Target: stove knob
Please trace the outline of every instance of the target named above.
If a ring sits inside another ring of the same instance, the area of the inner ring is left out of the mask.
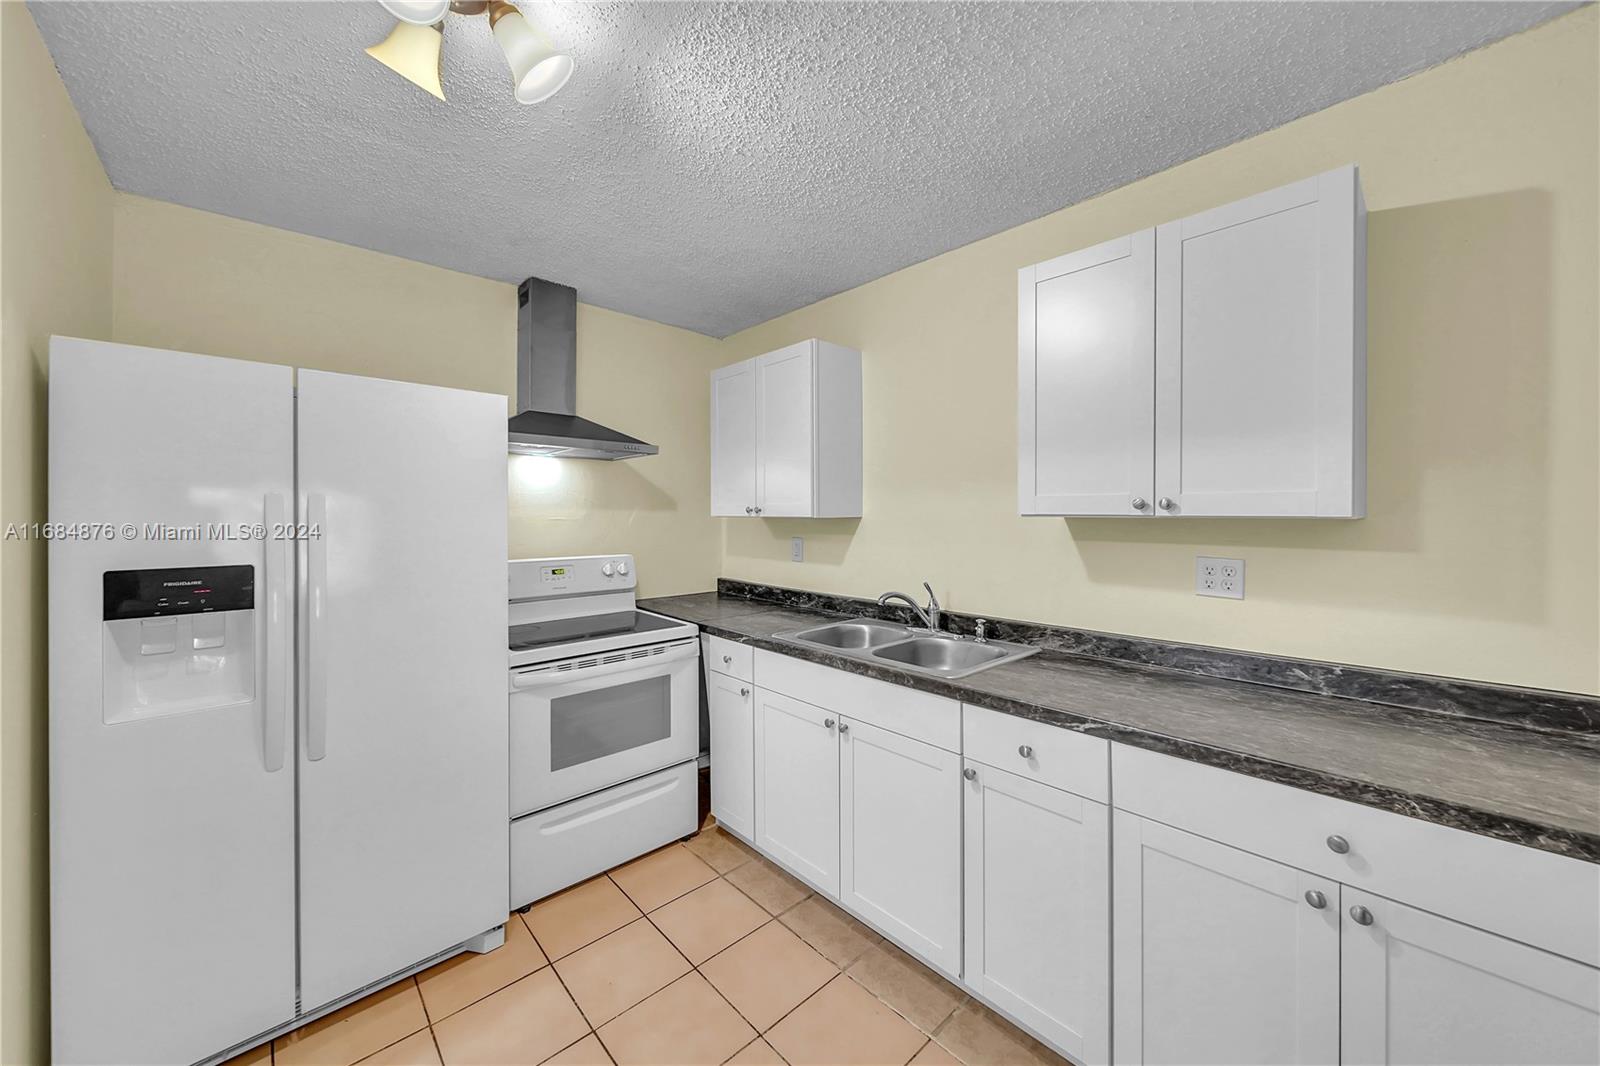
[[[604,576],[608,578],[613,577],[613,567],[611,563],[607,562],[601,567],[601,571]]]
[[[626,561],[617,561],[616,570],[619,575],[626,576],[629,572],[629,567]]]

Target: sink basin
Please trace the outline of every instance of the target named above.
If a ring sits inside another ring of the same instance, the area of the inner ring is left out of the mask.
[[[979,642],[972,639],[914,629],[894,623],[864,617],[827,623],[796,631],[775,634],[775,638],[815,647],[826,648],[848,657],[890,665],[933,676],[954,679],[1034,654],[1038,649],[1032,646],[1002,641]]]
[[[826,624],[788,634],[788,639],[831,648],[853,650],[867,649],[906,639],[910,632],[907,628],[893,623],[865,620],[853,620]]]
[[[873,656],[942,675],[951,676],[989,664],[1012,654],[1012,646],[959,640],[936,636],[925,636],[905,640],[873,651]]]

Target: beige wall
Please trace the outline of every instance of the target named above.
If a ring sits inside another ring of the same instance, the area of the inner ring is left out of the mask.
[[[33,23],[20,2],[0,6],[0,268],[0,523],[41,521],[45,517],[44,382],[48,335],[57,331],[102,338],[110,335],[109,297],[112,250],[112,190]],[[47,1025],[46,965],[45,643],[43,633],[46,562],[41,542],[0,541],[0,1062],[41,1062]]]
[[[510,394],[515,387],[515,286],[234,219],[120,193],[115,196],[115,267],[111,286],[114,340],[131,343]],[[515,458],[509,463],[510,551],[519,556],[632,551],[637,556],[643,594],[658,595],[705,589],[715,582],[720,541],[716,523],[708,517],[708,370],[717,363],[718,343],[699,334],[580,304],[578,327],[580,413],[659,445],[661,455],[619,462],[544,461]]]
[[[728,338],[724,364],[813,335],[861,348],[865,357],[865,505],[860,521],[726,521],[724,576],[861,595],[932,580],[951,609],[1184,641],[1585,692],[1600,691],[1600,573],[1597,335],[1597,10],[1592,8],[1113,192],[906,269]],[[1369,517],[1361,521],[1077,519],[1019,518],[1016,507],[1016,270],[1022,266],[1350,162],[1360,163],[1369,210]],[[1247,559],[1247,600],[1238,603],[1193,595],[1194,555],[1237,555]],[[790,536],[805,535],[808,562],[788,562]]]

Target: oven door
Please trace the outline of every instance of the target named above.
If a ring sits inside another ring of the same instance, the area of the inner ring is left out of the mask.
[[[587,656],[512,671],[510,697],[511,817],[517,817],[695,758],[698,752],[698,639],[688,639]]]

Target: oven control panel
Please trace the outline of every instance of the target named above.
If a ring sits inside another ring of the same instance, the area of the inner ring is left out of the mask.
[[[633,556],[625,554],[562,558],[510,560],[509,565],[509,597],[512,601],[617,591],[630,593],[636,586]]]

